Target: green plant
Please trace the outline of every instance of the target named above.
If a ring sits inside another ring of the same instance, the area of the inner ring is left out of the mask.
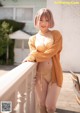
[[[13,40],[9,38],[9,34],[15,32],[15,31],[23,29],[25,25],[26,24],[22,22],[18,22],[14,20],[7,19],[4,19],[0,20],[0,64],[14,64],[14,48],[15,40]]]
[[[1,48],[0,46],[1,50],[1,54],[4,54],[5,50],[5,49],[1,49],[5,46],[6,46],[6,64],[8,64],[9,56],[9,46],[12,40],[9,38],[9,33],[11,33],[13,28],[14,27],[10,27],[9,25],[10,24],[4,21],[1,25],[0,30],[1,34],[2,32],[3,38],[4,39],[1,38],[2,41],[1,42],[3,41],[2,46]],[[5,44],[6,45],[4,45],[4,44]]]
[[[12,32],[16,32],[15,31],[23,29],[25,27],[25,23],[23,22],[18,22],[14,20],[8,19],[1,19],[0,22],[0,26],[4,21],[8,23],[9,23],[10,28],[12,25],[13,29]]]

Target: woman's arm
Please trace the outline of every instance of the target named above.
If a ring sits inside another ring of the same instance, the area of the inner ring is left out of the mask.
[[[62,47],[62,37],[60,34],[59,37],[55,39],[55,40],[54,44],[51,46],[52,47],[48,49],[44,52],[37,51],[35,45],[35,41],[32,37],[29,41],[29,47],[31,52],[30,53],[30,57],[33,56],[37,62],[40,62],[45,61],[55,55],[59,52],[61,51]]]
[[[62,49],[62,38],[61,38],[55,42],[50,49],[47,50],[43,53],[38,52],[36,56],[36,61],[39,62],[45,61],[50,58],[57,54],[58,52],[59,54]]]
[[[35,42],[36,36],[35,35],[31,37],[30,38],[28,44],[29,44],[30,52],[29,56],[28,57],[27,56],[28,60],[33,61],[37,60],[35,61],[40,62],[45,61],[58,53],[60,53],[60,52],[62,49],[62,34],[61,36],[60,32],[56,31],[54,31],[54,44],[51,46],[52,47],[43,52],[37,50],[35,46]]]
[[[29,45],[30,52],[29,55],[21,62],[27,62],[27,61],[31,62],[35,61],[35,59],[34,55],[32,55],[35,51],[36,53],[36,48],[34,43],[36,42],[34,42],[35,40],[34,36],[31,36],[29,39],[28,45]]]

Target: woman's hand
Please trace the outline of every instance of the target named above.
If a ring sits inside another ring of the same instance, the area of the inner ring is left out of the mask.
[[[27,56],[27,58],[25,58],[22,62],[22,63],[27,62],[34,62],[35,60],[33,56]]]
[[[22,62],[22,63],[27,62],[28,62],[28,59],[26,57]]]

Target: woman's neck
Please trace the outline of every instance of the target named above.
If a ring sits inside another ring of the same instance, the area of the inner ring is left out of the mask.
[[[38,33],[42,35],[47,35],[49,32],[49,30],[48,30],[44,32],[40,30]]]

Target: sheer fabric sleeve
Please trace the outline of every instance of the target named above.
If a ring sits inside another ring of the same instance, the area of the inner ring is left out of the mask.
[[[36,50],[36,51],[32,52],[32,54],[34,56],[37,62],[42,62],[42,61],[46,61],[48,59],[59,53],[60,53],[61,50],[62,50],[62,35],[58,32],[55,33],[55,38],[54,38],[55,41],[54,41],[54,44],[51,46],[52,47],[43,52],[40,52]],[[32,45],[34,45],[33,43]],[[35,47],[35,46],[32,46]],[[31,44],[31,43],[30,43]],[[31,45],[30,45],[31,46]]]

